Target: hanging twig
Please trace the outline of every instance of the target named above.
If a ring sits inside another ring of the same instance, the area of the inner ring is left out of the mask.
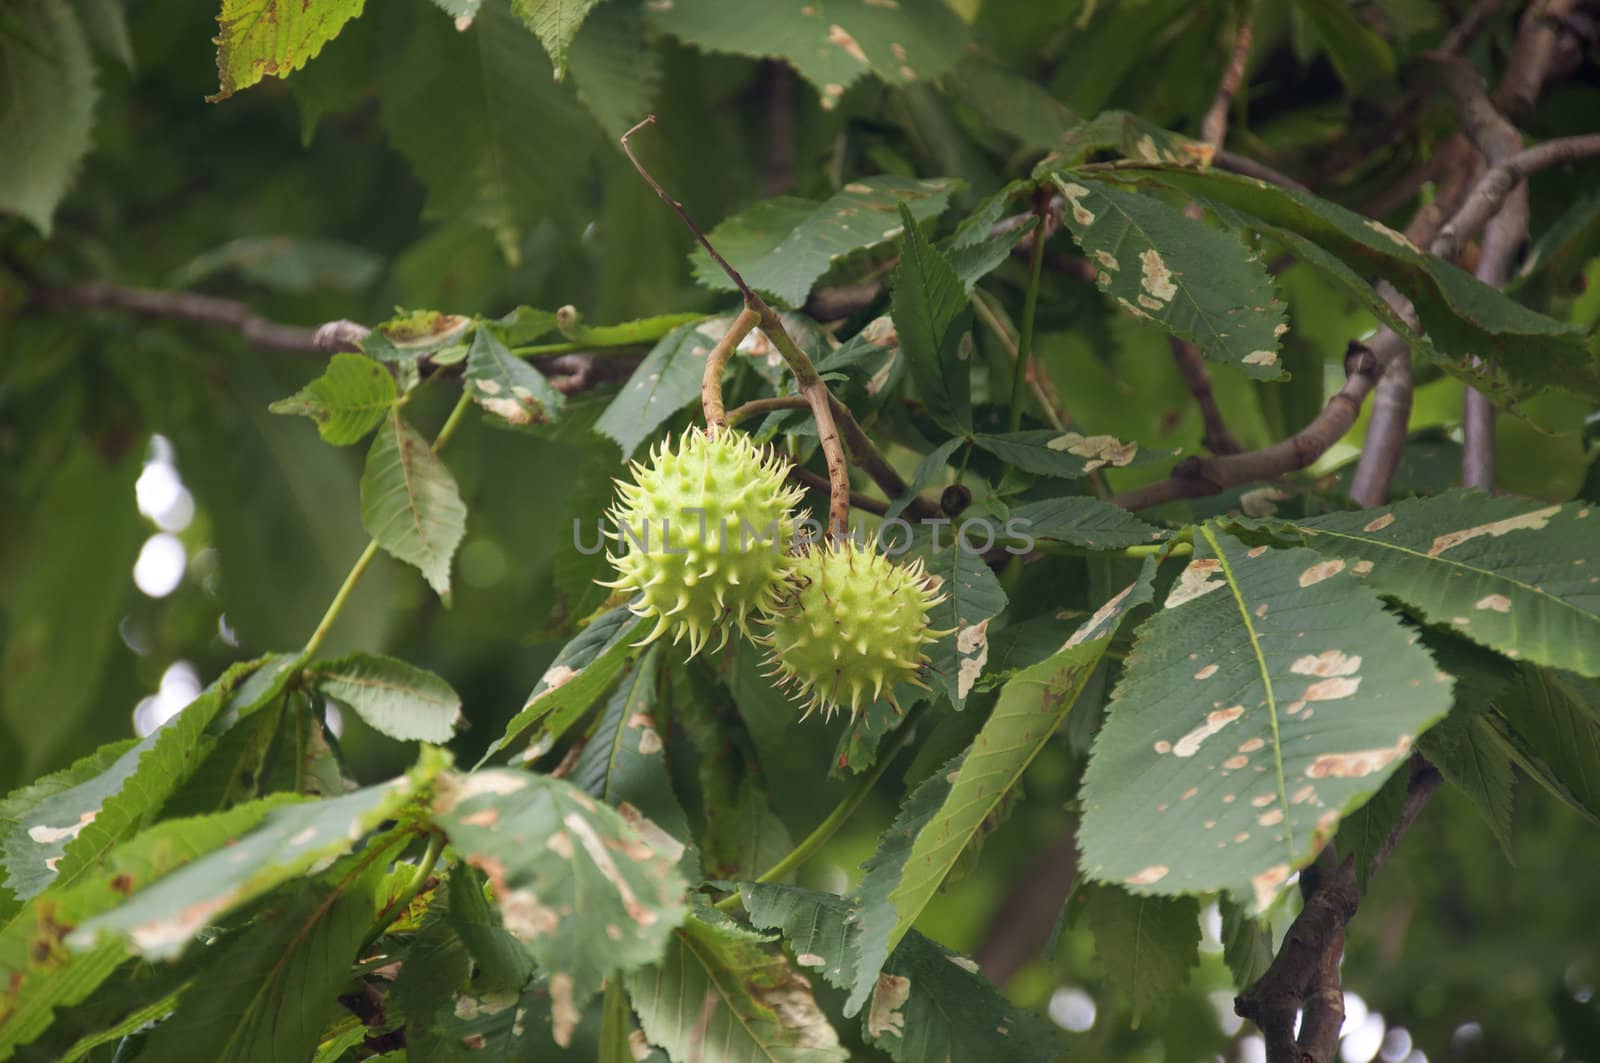
[[[830,491],[829,534],[837,537],[847,533],[850,498],[848,472],[843,448],[832,410],[830,393],[808,357],[793,340],[777,315],[765,301],[721,255],[697,226],[679,201],[669,195],[638,159],[630,145],[630,138],[642,128],[655,121],[655,115],[648,115],[620,138],[621,146],[632,164],[649,186],[678,215],[698,242],[725,273],[743,295],[746,309],[758,315],[758,325],[783,356],[796,379],[797,389],[809,402],[829,472]]]

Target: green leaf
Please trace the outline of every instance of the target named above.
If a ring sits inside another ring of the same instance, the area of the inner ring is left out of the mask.
[[[234,666],[165,725],[121,754],[101,772],[48,796],[5,825],[0,840],[0,860],[6,871],[6,887],[20,899],[28,899],[53,884],[66,885],[93,866],[113,847],[156,811],[202,760],[215,740],[206,733],[211,720],[220,712],[230,693],[261,661]]]
[[[1199,909],[1196,899],[1137,896],[1114,886],[1094,885],[1079,888],[1077,894],[1094,937],[1096,952],[1105,968],[1108,982],[1131,1001],[1134,1019],[1165,1012],[1167,1004],[1187,982],[1190,970],[1197,965],[1200,938]]]
[[[88,445],[74,447],[55,467],[49,484],[31,514],[13,513],[7,521],[7,536],[30,560],[8,572],[4,653],[0,660],[0,711],[16,735],[29,777],[51,764],[50,756],[90,711],[116,640],[105,635],[116,627],[132,589],[128,576],[148,529],[129,500],[140,469],[135,456],[108,464]]]
[[[466,510],[451,472],[396,408],[386,416],[371,446],[361,481],[361,510],[364,529],[391,555],[418,568],[440,597],[449,595],[451,560],[465,533]]]
[[[1071,711],[1109,643],[1109,634],[1068,644],[1052,657],[1016,675],[1002,690],[994,710],[960,763],[947,765],[913,792],[895,825],[885,834],[861,884],[860,936],[852,991],[845,1014],[855,1014],[863,1005],[883,962],[905,935],[994,812],[1019,783],[1024,772]],[[1117,605],[1131,608],[1127,591]]]
[[[872,857],[861,866],[864,872],[856,893],[856,903],[846,935],[850,995],[844,1008],[847,1017],[859,1013],[875,988],[878,975],[893,950],[898,914],[890,896],[905,872],[913,844],[929,821],[944,805],[966,754],[964,750],[911,789],[890,827],[880,837]]]
[[[1375,273],[1409,298],[1446,371],[1505,403],[1533,395],[1557,380],[1562,387],[1593,397],[1600,396],[1600,376],[1584,348],[1582,329],[1537,313],[1459,269],[1419,250],[1400,233],[1330,202],[1305,193],[1214,170],[1199,171],[1150,165],[1129,165],[1116,170],[1116,179],[1156,185],[1226,204],[1265,225],[1297,233],[1365,275]]]
[[[613,692],[595,730],[584,747],[570,778],[576,785],[620,811],[643,833],[645,824],[636,821],[641,814],[649,824],[682,846],[693,838],[688,819],[672,787],[662,732],[654,717],[661,646],[655,646]],[[657,841],[657,848],[668,849],[664,841]],[[693,875],[697,868],[686,868]]]
[[[215,955],[182,996],[175,1013],[155,1029],[145,1052],[153,1059],[213,1059],[241,1063],[300,1063],[313,1055],[325,1029],[341,1011],[338,994],[347,981],[365,935],[378,912],[380,881],[397,847],[391,841],[341,862],[323,878],[298,882],[278,896],[252,924],[215,947]]]
[[[946,599],[929,611],[929,623],[932,629],[951,632],[931,645],[927,651],[934,678],[958,711],[964,708],[966,700],[988,661],[988,622],[1006,608],[1007,597],[998,580],[981,555],[955,544],[934,555],[927,563],[927,573],[942,580],[940,592]]]
[[[624,606],[611,610],[592,621],[578,636],[565,645],[531,692],[523,708],[506,726],[504,733],[486,751],[478,766],[507,746],[531,725],[549,718],[546,730],[559,736],[601,695],[637,651],[630,641],[639,634],[644,621]]]
[[[853,907],[848,899],[837,895],[786,884],[742,882],[738,887],[741,900],[751,924],[759,929],[780,931],[794,953],[797,966],[815,970],[829,983],[841,989],[851,986],[850,955]]]
[[[1242,990],[1253,984],[1265,973],[1273,958],[1273,943],[1270,929],[1248,911],[1247,907],[1225,893],[1219,900],[1222,928],[1221,937],[1225,962],[1233,976],[1233,984],[1236,989]]]
[[[1006,527],[1008,534],[1062,542],[1098,550],[1122,549],[1129,546],[1149,544],[1163,539],[1167,533],[1137,518],[1121,508],[1088,496],[1064,496],[1024,504],[1013,508]]]
[[[590,177],[590,160],[598,141],[598,129],[569,89],[554,82],[552,66],[538,40],[522,25],[506,3],[483,5],[464,32],[442,13],[418,7],[406,12],[410,30],[390,43],[378,72],[382,119],[393,145],[408,161],[428,191],[425,217],[478,226],[494,234],[505,258],[514,265],[521,261],[524,234],[544,220],[565,215]]]
[[[1075,431],[1030,430],[1001,434],[976,434],[974,442],[1009,466],[1038,475],[1062,478],[1080,478],[1101,467],[1122,468],[1169,461],[1178,451],[1141,449],[1137,443],[1124,443],[1108,435],[1085,436]]]
[[[1345,0],[1296,0],[1296,6],[1314,26],[1341,81],[1353,92],[1359,92],[1378,83],[1393,80],[1396,64],[1395,57],[1387,41],[1362,21]]]
[[[1133,114],[1119,110],[1107,110],[1068,130],[1060,139],[1056,152],[1042,160],[1035,169],[1034,176],[1041,177],[1053,172],[1062,172],[1085,162],[1098,153],[1110,151],[1129,159],[1137,159],[1149,163],[1165,162],[1180,166],[1201,167],[1208,165],[1214,152],[1208,145],[1177,134]]]
[[[1340,564],[1302,549],[1251,548],[1207,525],[1195,533],[1195,555],[1167,596],[1164,608],[1140,628],[1083,778],[1080,838],[1087,875],[1144,894],[1197,894],[1226,889],[1264,911],[1294,870],[1313,859],[1345,813],[1359,806],[1410,753],[1417,735],[1450,708],[1450,682],[1378,598]]]
[[[916,931],[911,931],[895,950],[879,978],[869,1007],[862,1018],[865,1037],[900,1063],[942,1060],[951,1063],[990,1063],[997,1060],[1044,1063],[1056,1056],[1052,1027],[1040,1017],[1012,1003],[977,971],[973,961],[952,953]]]
[[[705,50],[784,59],[817,88],[823,108],[834,108],[852,82],[869,71],[890,85],[901,86],[939,77],[959,60],[968,35],[964,22],[945,4],[936,0],[900,0],[892,5],[872,0],[820,0],[811,3],[781,2],[752,5],[730,0],[676,0],[669,6],[652,7],[651,19],[659,29]]]
[[[823,1063],[848,1059],[827,1019],[813,998],[808,981],[792,969],[785,958],[762,947],[768,938],[720,921],[713,923],[692,915],[673,935],[660,964],[626,973],[625,983],[646,1037],[676,1061],[693,1059],[700,1063]]]
[[[642,442],[653,435],[662,423],[698,397],[706,357],[731,326],[734,319],[731,315],[704,319],[697,324],[681,324],[658,342],[595,423],[595,430],[619,443],[625,459],[631,457]]]
[[[1341,820],[1336,840],[1339,857],[1353,859],[1359,890],[1366,891],[1373,858],[1389,837],[1402,815],[1409,787],[1409,771],[1395,771],[1373,796]]]
[[[569,50],[582,24],[599,0],[512,0],[512,7],[543,44],[553,66],[556,80],[560,80],[565,75]]]
[[[366,834],[401,811],[435,766],[339,797],[274,806],[257,827],[226,848],[200,857],[138,892],[119,907],[85,921],[67,937],[68,947],[86,951],[113,939],[125,943],[126,952],[161,961],[181,954],[200,930],[283,883],[350,851]]]
[[[462,720],[461,699],[446,681],[435,674],[391,657],[357,653],[332,661],[317,663],[309,670],[313,683],[324,695],[350,708],[375,730],[401,741],[419,741],[442,744],[449,740]]]
[[[1095,266],[1098,285],[1127,310],[1197,344],[1208,358],[1234,366],[1253,378],[1268,380],[1284,378],[1278,355],[1279,335],[1287,330],[1282,307],[1263,264],[1232,235],[1189,218],[1151,197],[1133,194],[1075,173],[1054,178],[1067,203],[1062,220]]]
[[[336,36],[346,23],[362,13],[365,0],[304,0],[300,2],[273,0],[222,0],[219,24],[217,63],[220,83],[218,94],[207,98],[211,102],[221,101],[269,76],[286,77],[318,55],[324,46]]]
[[[1020,782],[1023,774],[1071,711],[1110,640],[1103,638],[1067,647],[1049,659],[1018,674],[1005,685],[990,716],[950,783],[949,796],[916,836],[905,863],[905,874],[886,898],[896,917],[887,939],[891,950],[911,927],[988,819]]]
[[[909,208],[901,207],[902,257],[895,274],[893,297],[893,320],[913,378],[930,414],[946,431],[963,436],[971,431],[970,366],[961,353],[961,341],[970,329],[972,316],[966,293],[951,263],[926,239]]]
[[[1266,521],[1262,526],[1299,537],[1309,548],[1346,562],[1376,590],[1412,605],[1433,623],[1450,626],[1455,633],[1513,657],[1589,675],[1600,675],[1600,540],[1593,508],[1582,502],[1543,506],[1528,500],[1459,490],[1432,497],[1405,501],[1379,509],[1342,513],[1300,522]]]
[[[1430,631],[1423,641],[1441,667],[1455,677],[1455,705],[1450,714],[1421,737],[1417,750],[1476,806],[1509,860],[1512,853],[1513,775],[1510,755],[1485,714],[1519,672],[1506,658],[1480,650],[1467,642]]]
[[[642,7],[636,0],[610,0],[590,14],[572,43],[568,58],[570,69],[579,98],[611,136],[620,137],[649,111],[658,89],[661,73],[660,53],[651,45]]]
[[[450,871],[448,885],[436,888],[406,952],[387,1002],[389,1013],[405,1018],[408,1039],[425,1028],[431,1016],[471,979],[474,958],[449,918],[457,879],[468,880],[468,890],[482,900],[470,871],[458,865]],[[332,1053],[330,1062],[341,1058],[342,1053]],[[364,1037],[367,1028],[357,1025]]]
[[[835,263],[851,253],[884,245],[899,235],[903,222],[899,208],[906,207],[919,222],[934,218],[944,211],[957,182],[947,179],[917,180],[888,175],[853,180],[823,203],[789,196],[762,201],[722,221],[709,234],[710,241],[752,288],[769,294],[794,308],[803,305],[814,283]],[[691,256],[696,280],[714,290],[737,290],[726,275],[701,248]]]
[[[947,440],[927,453],[919,462],[905,490],[900,497],[892,500],[885,514],[885,522],[891,521],[900,516],[911,502],[927,486],[941,477],[951,457],[965,442],[964,438],[958,436]]]
[[[272,403],[269,408],[272,413],[307,416],[314,421],[323,441],[340,446],[355,443],[380,423],[395,403],[397,392],[394,378],[381,363],[359,354],[335,353],[324,373],[292,396]]]
[[[675,867],[676,854],[662,854],[646,843],[615,810],[598,803],[566,780],[501,769],[489,769],[451,779],[435,806],[435,819],[462,857],[488,874],[506,928],[521,941],[549,978],[555,1038],[563,1047],[569,1042],[581,1005],[598,990],[605,976],[659,961],[672,931],[684,918],[686,883]]]
[[[449,922],[478,966],[478,979],[495,987],[514,990],[525,985],[534,973],[534,962],[519,940],[503,927],[498,913],[490,904],[478,876],[465,865],[457,864],[449,875]]]
[[[1552,669],[1525,666],[1517,680],[1497,701],[1498,713],[1489,718],[1505,738],[1510,755],[1536,780],[1592,822],[1600,823],[1600,683]]]
[[[49,237],[55,210],[71,186],[81,162],[90,149],[96,97],[95,73],[88,42],[71,6],[52,0],[18,0],[6,6],[6,30],[0,33],[0,67],[6,71],[6,93],[0,97],[0,142],[7,145],[8,164],[0,168],[0,210],[21,216]]]
[[[221,849],[292,798],[285,796],[245,805],[215,816],[160,823],[113,850],[102,864],[74,882],[35,899],[0,930],[0,968],[12,973],[9,981],[0,988],[0,1059],[8,1059],[15,1048],[41,1035],[50,1023],[52,1010],[85,1000],[128,956],[121,943],[108,943],[89,950],[69,950],[63,941],[69,931],[86,920],[121,906],[128,898],[199,857]]]
[[[975,54],[969,54],[941,81],[944,90],[974,111],[985,127],[998,130],[1014,138],[1024,147],[1046,149],[1054,147],[1064,133],[1078,121],[1073,112],[1039,84],[1013,71],[1010,67]]]
[[[465,381],[476,403],[509,425],[520,426],[536,424],[557,419],[565,404],[565,397],[531,364],[514,355],[491,329],[478,328],[468,354]]]
[[[118,61],[131,72],[135,69],[135,59],[123,0],[74,0],[74,5],[85,34],[94,52]]]

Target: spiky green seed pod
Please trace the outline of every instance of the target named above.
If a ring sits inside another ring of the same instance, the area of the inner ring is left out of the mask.
[[[743,629],[750,611],[769,603],[787,570],[797,504],[804,492],[787,484],[783,460],[765,455],[743,434],[725,428],[716,431],[690,430],[674,449],[667,440],[653,450],[648,464],[632,463],[633,483],[618,482],[618,500],[609,513],[620,556],[608,554],[619,578],[603,585],[638,593],[633,612],[657,621],[642,645],[670,632],[675,643],[687,637],[692,656],[717,632],[725,643],[730,622]]]
[[[920,560],[901,566],[874,550],[848,540],[815,546],[795,560],[782,592],[763,618],[770,631],[761,639],[769,646],[768,661],[781,686],[806,701],[805,716],[820,708],[826,718],[848,703],[853,717],[867,704],[898,682],[920,683],[917,672],[927,663],[924,647],[946,633],[929,630],[929,610],[944,599],[932,586]]]

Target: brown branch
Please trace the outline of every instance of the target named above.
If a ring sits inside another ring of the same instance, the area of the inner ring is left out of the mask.
[[[722,391],[722,377],[731,354],[746,337],[760,320],[759,314],[746,306],[710,352],[702,375],[701,390],[702,407],[708,428],[713,431],[726,426],[728,422],[725,412]]]
[[[1076,825],[1068,825],[1049,848],[1042,853],[995,908],[973,957],[983,974],[995,984],[1002,986],[1040,951],[1072,887],[1078,864]]]
[[[847,534],[850,503],[848,471],[838,430],[834,420],[830,393],[809,358],[788,333],[778,316],[764,300],[720,254],[688,214],[681,202],[671,197],[636,157],[629,141],[638,130],[655,121],[655,115],[648,115],[619,139],[624,152],[640,175],[665,203],[669,205],[689,229],[695,238],[743,294],[746,309],[759,315],[759,327],[784,357],[796,380],[798,392],[809,400],[828,468],[830,485],[829,534],[835,536]]]
[[[1123,508],[1137,510],[1182,499],[1208,496],[1250,482],[1274,479],[1311,465],[1348,431],[1359,413],[1361,404],[1376,382],[1378,361],[1375,350],[1352,342],[1345,358],[1347,379],[1343,388],[1329,400],[1322,412],[1297,434],[1261,450],[1204,458],[1187,458],[1177,464],[1168,479],[1128,491],[1110,500]]]
[[[1235,455],[1244,449],[1228,427],[1215,397],[1208,368],[1198,348],[1191,342],[1172,336],[1169,341],[1175,363],[1202,416],[1203,430],[1202,445],[1216,455]]]
[[[1438,241],[1443,253],[1441,257],[1450,257],[1480,230],[1516,187],[1529,176],[1556,165],[1600,157],[1600,134],[1588,134],[1554,140],[1510,154],[1487,170],[1468,194],[1461,208],[1440,231]]]
[[[1252,12],[1246,12],[1241,18],[1236,31],[1233,49],[1213,100],[1201,123],[1202,140],[1214,148],[1220,148],[1226,136],[1229,109],[1243,81],[1253,42]]]
[[[830,491],[829,479],[797,465],[791,465],[787,474],[791,480],[806,487],[826,493]],[[853,491],[849,494],[850,506],[880,516],[887,515],[890,503]]]
[[[357,348],[336,332],[283,324],[266,320],[241,302],[190,292],[156,290],[93,282],[65,287],[41,287],[30,290],[30,299],[38,304],[58,309],[120,309],[144,318],[177,320],[222,327],[238,333],[249,343],[266,350],[308,354],[322,354],[338,351],[352,351]]]

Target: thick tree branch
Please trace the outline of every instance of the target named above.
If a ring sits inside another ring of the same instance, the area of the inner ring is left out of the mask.
[[[119,309],[144,318],[185,321],[225,328],[238,333],[248,342],[265,350],[306,354],[319,354],[355,350],[356,346],[336,333],[268,321],[240,302],[191,292],[157,290],[93,282],[65,287],[43,287],[30,290],[30,299],[40,305],[57,309]]]
[[[1182,499],[1210,496],[1232,487],[1256,481],[1275,479],[1311,465],[1348,431],[1376,380],[1379,352],[1352,342],[1345,358],[1347,379],[1343,388],[1329,400],[1322,412],[1297,434],[1261,450],[1203,458],[1187,458],[1177,464],[1168,479],[1131,490],[1112,499],[1112,503],[1134,511]]]

